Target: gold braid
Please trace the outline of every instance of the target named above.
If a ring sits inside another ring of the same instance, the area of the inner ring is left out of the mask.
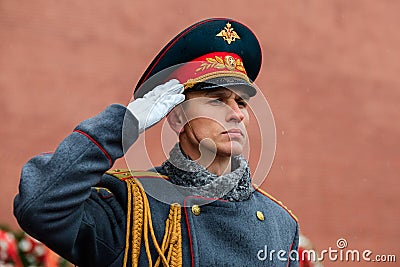
[[[129,253],[129,240],[132,239],[131,248],[132,266],[138,266],[139,260],[141,240],[143,235],[146,252],[148,258],[149,266],[153,266],[150,251],[148,234],[150,230],[150,235],[154,245],[159,255],[154,267],[158,267],[161,261],[164,267],[182,267],[182,249],[181,218],[181,206],[177,203],[171,204],[169,215],[166,221],[165,228],[165,232],[162,243],[161,249],[156,239],[153,227],[149,202],[148,201],[147,196],[139,180],[135,178],[130,179],[124,179],[127,185],[128,200],[127,207],[127,220],[126,243],[124,258],[124,267],[126,267]],[[133,221],[132,218],[132,207],[133,209]]]

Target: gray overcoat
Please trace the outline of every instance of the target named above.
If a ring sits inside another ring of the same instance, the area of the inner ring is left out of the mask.
[[[14,213],[20,225],[28,234],[41,241],[57,253],[78,266],[122,266],[125,246],[127,198],[127,190],[126,183],[106,173],[117,159],[123,156],[122,140],[124,115],[127,113],[131,136],[124,136],[124,142],[132,143],[138,138],[137,121],[122,105],[113,104],[96,116],[80,123],[70,135],[63,140],[54,153],[41,154],[33,158],[23,166],[18,194],[14,201]],[[282,205],[268,195],[256,190],[249,200],[240,202],[214,201],[201,207],[200,214],[195,215],[190,207],[182,207],[182,256],[183,266],[298,266],[298,261],[293,259],[298,246],[298,224],[296,218]],[[161,243],[170,206],[148,195],[155,233],[159,243]],[[139,266],[148,266],[147,258],[142,244]],[[153,263],[157,256],[156,251],[151,247]],[[96,190],[95,187],[107,188],[107,190]],[[162,168],[156,168],[158,172],[163,172]],[[131,266],[129,258],[127,266]],[[264,218],[260,219],[260,213]]]

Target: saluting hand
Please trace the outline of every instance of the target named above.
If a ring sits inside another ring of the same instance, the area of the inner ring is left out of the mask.
[[[173,79],[165,83],[157,86],[153,89],[147,93],[141,98],[136,99],[130,102],[127,107],[131,112],[135,116],[139,123],[139,133],[141,133],[148,128],[155,124],[168,114],[175,106],[184,101],[185,97],[182,93],[184,89],[183,85],[178,82],[180,81]]]

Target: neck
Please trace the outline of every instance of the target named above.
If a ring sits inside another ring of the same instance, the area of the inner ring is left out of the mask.
[[[199,164],[206,168],[209,172],[214,174],[218,176],[231,172],[231,158],[229,157],[219,157],[217,156],[210,164],[206,164],[210,161],[206,160],[204,165],[203,158],[203,153],[202,156],[196,160],[195,161]]]
[[[185,145],[185,143],[181,143],[181,148],[184,153],[191,159],[208,170],[209,172],[214,174],[218,176],[231,172],[231,156],[219,155],[214,151],[209,150],[204,146],[200,145],[198,149],[191,149],[191,147]]]

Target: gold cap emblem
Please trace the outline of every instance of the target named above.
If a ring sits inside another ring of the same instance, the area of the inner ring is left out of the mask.
[[[227,21],[226,25],[222,31],[215,36],[222,37],[229,45],[232,42],[236,41],[236,39],[241,39],[231,26],[232,25],[228,22]]]

